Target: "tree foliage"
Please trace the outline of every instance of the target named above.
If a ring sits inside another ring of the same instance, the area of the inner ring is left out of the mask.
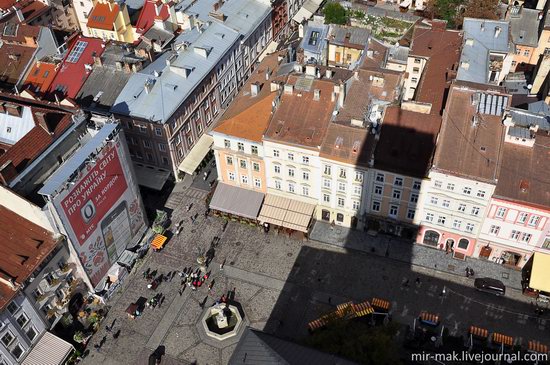
[[[337,322],[330,325],[326,328],[315,333],[306,340],[307,344],[322,351],[333,353],[339,356],[344,357],[363,364],[382,365],[396,365],[401,363],[398,350],[393,339],[397,331],[397,327],[392,325],[385,327],[370,327],[364,323],[356,321],[350,322]]]
[[[498,8],[499,0],[428,0],[425,9],[425,15],[428,17],[446,20],[449,28],[460,28],[465,17],[468,17],[482,19],[499,19],[499,10]]]
[[[499,0],[470,0],[465,7],[464,12],[461,17],[460,21],[462,21],[462,17],[467,17],[483,19],[489,19],[494,20],[499,19],[499,10],[498,8]]]
[[[325,5],[323,11],[324,15],[326,24],[338,24],[342,25],[347,24],[348,19],[346,10],[340,3],[334,2],[330,2]]]

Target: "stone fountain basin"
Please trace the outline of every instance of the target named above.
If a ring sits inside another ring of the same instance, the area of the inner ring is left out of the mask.
[[[228,320],[229,325],[224,328],[217,328],[216,317],[218,310],[213,307],[208,308],[203,315],[201,319],[201,322],[207,336],[215,339],[221,341],[236,336],[243,321],[238,309],[232,305],[227,305],[227,310],[229,311]]]

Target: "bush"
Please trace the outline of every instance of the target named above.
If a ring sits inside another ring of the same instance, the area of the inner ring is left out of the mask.
[[[334,2],[330,2],[326,4],[323,10],[324,15],[326,24],[338,24],[342,25],[347,24],[348,17],[345,9],[338,3]]]

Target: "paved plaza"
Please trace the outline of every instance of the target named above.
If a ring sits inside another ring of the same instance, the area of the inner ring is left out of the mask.
[[[221,343],[206,338],[200,331],[199,320],[203,313],[202,302],[206,308],[229,291],[235,289],[235,300],[242,306],[246,323],[253,327],[279,336],[298,340],[307,335],[307,322],[332,309],[338,304],[350,300],[358,301],[377,297],[388,299],[392,304],[393,320],[409,325],[422,309],[441,315],[443,325],[452,333],[464,335],[471,324],[513,336],[523,344],[532,338],[550,344],[549,323],[545,318],[536,318],[528,299],[518,290],[509,288],[505,299],[474,291],[472,279],[447,271],[438,271],[432,266],[415,266],[394,257],[386,257],[368,252],[311,241],[301,242],[283,235],[265,234],[260,228],[229,221],[224,231],[224,220],[214,217],[204,217],[206,191],[192,187],[181,189],[175,189],[165,205],[173,211],[173,222],[184,220],[184,229],[179,236],[171,238],[162,252],[149,252],[145,259],[130,275],[122,289],[109,303],[112,307],[99,332],[93,337],[89,346],[90,353],[84,360],[84,364],[134,364],[145,363],[143,357],[163,345],[167,356],[180,360],[182,364],[226,364],[236,345],[236,339]],[[162,283],[156,291],[164,294],[166,299],[160,308],[146,308],[142,316],[134,320],[127,317],[125,311],[129,304],[141,297],[151,298],[155,293],[149,289],[142,273],[146,268],[156,269],[163,274],[192,266],[197,269],[196,258],[199,251],[207,250],[214,237],[220,237],[221,241],[215,249],[215,257],[209,268],[214,285],[210,294],[205,284],[195,292],[188,288],[179,296],[180,280],[178,275],[170,282]],[[117,339],[105,331],[105,326],[115,321],[113,332],[122,331]],[[107,341],[99,351],[92,347],[107,335]],[[187,212],[184,205],[193,202],[191,210]],[[192,224],[189,217],[196,215],[196,222]],[[411,281],[407,287],[401,284],[407,279]],[[219,265],[225,261],[222,271]],[[447,293],[441,295],[444,287]]]

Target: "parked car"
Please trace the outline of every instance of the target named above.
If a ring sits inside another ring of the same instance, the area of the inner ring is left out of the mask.
[[[474,282],[475,287],[478,291],[482,291],[496,295],[501,296],[505,295],[506,288],[504,284],[500,281],[496,279],[488,278],[477,278]]]

